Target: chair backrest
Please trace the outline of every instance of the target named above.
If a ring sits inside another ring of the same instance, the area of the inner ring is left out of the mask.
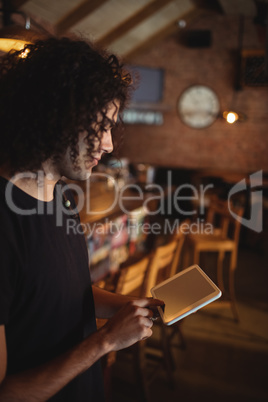
[[[227,235],[232,238],[232,239],[236,244],[237,248],[238,246],[239,241],[241,226],[241,218],[243,217],[244,213],[245,210],[243,206],[233,206],[232,209],[233,212],[235,212],[237,218],[236,218],[232,216],[230,219]]]
[[[148,254],[137,261],[134,262],[127,265],[124,263],[119,270],[115,288],[115,292],[126,295],[130,294],[141,297],[151,296],[150,289],[159,281],[164,280],[177,273],[180,258],[185,238],[185,234],[181,226],[172,236],[169,242],[156,248],[153,252]],[[161,270],[161,275],[159,278],[159,273]]]
[[[175,234],[173,236],[172,240],[175,240],[177,243],[176,249],[173,258],[172,265],[171,263],[170,276],[176,275],[177,271],[178,271],[180,258],[182,253],[182,249],[184,244],[186,234],[186,230],[187,231],[191,221],[187,218],[179,227]]]
[[[146,276],[149,265],[151,259],[151,255],[147,255],[139,260],[139,261],[127,266],[120,268],[116,286],[115,291],[117,293],[127,295],[135,293],[136,296],[141,297],[145,296],[145,289],[144,291],[145,286]]]
[[[232,240],[238,244],[241,226],[241,219],[244,213],[244,207],[239,205],[235,205],[224,200],[213,199],[210,204],[208,208],[207,217],[207,222],[212,224],[216,226],[220,229],[220,236],[224,239],[228,238]],[[235,214],[237,218],[234,217],[230,212],[230,208]]]
[[[170,242],[164,245],[157,247],[154,253],[150,264],[148,269],[148,273],[146,283],[146,288],[145,292],[147,296],[151,296],[150,289],[158,283],[176,274],[178,267],[183,244],[184,242],[185,236],[183,232],[178,232],[173,238]]]

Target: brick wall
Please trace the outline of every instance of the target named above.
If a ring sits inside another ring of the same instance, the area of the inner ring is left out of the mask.
[[[176,110],[177,99],[182,91],[187,87],[193,84],[202,84],[210,86],[218,94],[222,110],[230,107],[234,93],[233,89],[235,77],[235,54],[238,44],[238,17],[208,14],[201,17],[190,25],[190,29],[209,29],[212,33],[212,45],[208,48],[187,48],[180,44],[176,35],[164,40],[131,61],[133,64],[151,67],[157,67],[165,69],[164,96],[162,103],[170,109],[164,113],[164,124],[160,126],[150,125],[125,125],[125,139],[120,155],[127,157],[133,162],[140,162],[163,166],[199,169],[203,168],[220,169],[243,172],[251,172],[261,169],[268,171],[268,87],[245,87],[240,91],[236,93],[235,104],[236,109],[245,113],[248,117],[247,121],[230,125],[220,118],[208,128],[200,130],[188,128],[181,122]],[[258,35],[256,27],[249,19],[245,19],[245,30],[243,40],[243,48],[259,48],[264,46]]]

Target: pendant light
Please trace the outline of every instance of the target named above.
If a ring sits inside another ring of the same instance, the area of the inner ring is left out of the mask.
[[[26,44],[32,43],[37,40],[45,37],[45,35],[31,29],[31,23],[30,18],[20,11],[12,10],[9,0],[3,2],[4,7],[0,10],[3,14],[3,23],[4,27],[0,31],[0,51],[4,52],[8,52],[12,50],[19,50],[23,49]],[[23,16],[25,20],[25,25],[24,27],[14,24],[11,19],[11,14],[18,14]],[[41,27],[44,32],[45,30]],[[48,32],[46,32],[47,37]]]

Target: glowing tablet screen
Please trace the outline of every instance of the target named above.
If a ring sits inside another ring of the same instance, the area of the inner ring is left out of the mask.
[[[164,300],[165,304],[165,308],[164,313],[160,310],[162,318],[165,323],[170,324],[182,318],[218,298],[221,296],[221,292],[206,274],[196,265],[195,265],[184,270],[178,274],[156,286],[151,291],[153,297]]]

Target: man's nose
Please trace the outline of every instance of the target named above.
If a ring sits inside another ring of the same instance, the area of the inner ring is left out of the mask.
[[[109,130],[103,134],[103,137],[101,143],[101,150],[106,153],[111,153],[113,150],[113,145],[111,131]]]

